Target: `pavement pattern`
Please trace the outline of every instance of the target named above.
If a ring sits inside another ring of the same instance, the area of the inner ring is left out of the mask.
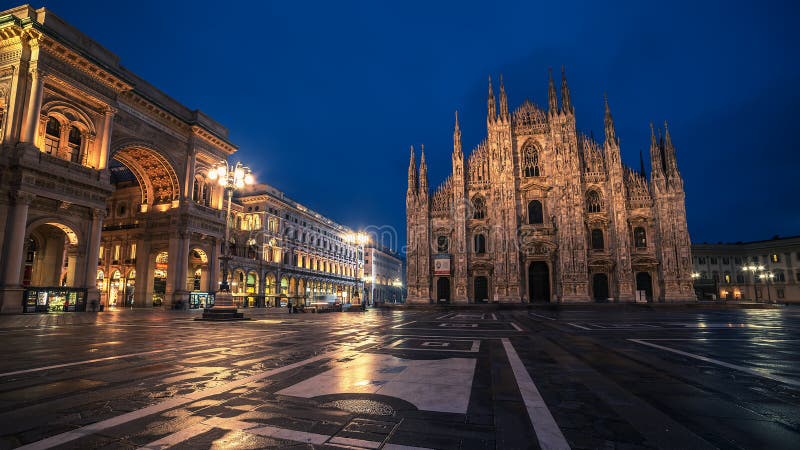
[[[196,322],[198,312],[145,310],[12,316],[0,316],[0,340],[5,356],[0,362],[0,448],[154,449],[237,448],[533,449],[745,448],[798,449],[800,440],[800,307],[763,310],[728,310],[605,308],[578,310],[375,310],[319,314],[289,314],[284,310],[244,310],[252,320],[232,323]]]

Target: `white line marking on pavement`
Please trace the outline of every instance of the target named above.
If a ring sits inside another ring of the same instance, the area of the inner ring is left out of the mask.
[[[212,388],[200,391],[184,396],[177,396],[159,403],[70,431],[66,432],[20,447],[20,449],[46,449],[67,443],[80,438],[154,414],[158,413],[211,396],[221,394],[253,382],[257,381],[324,359],[342,357],[342,351],[332,351],[284,366],[253,375]]]
[[[490,315],[492,316],[492,320],[496,321],[498,320],[495,314],[493,313]]]
[[[409,321],[411,322],[402,323],[392,327],[392,329],[398,329],[406,325],[407,325],[417,322],[415,321]]]
[[[512,322],[510,322],[510,325],[518,331],[523,331],[516,323]]]
[[[769,379],[800,388],[800,381],[794,379],[772,374],[764,370],[754,369],[733,364],[707,357],[667,347],[637,339],[628,339],[629,341],[678,354],[684,356],[707,362],[753,375]]]
[[[568,323],[568,325],[585,330],[592,331],[591,329],[574,323]]]
[[[543,450],[570,449],[570,447],[558,426],[531,377],[509,340],[505,337],[502,342],[529,416],[540,446]]]
[[[145,355],[159,353],[175,351],[183,351],[187,349],[203,346],[207,346],[209,344],[198,344],[175,349],[164,349],[142,352],[106,357],[94,359],[61,364],[21,370],[3,373],[0,373],[0,377],[10,376],[47,370],[99,362],[105,361]]]
[[[557,320],[557,319],[547,316],[542,315],[529,312],[528,314],[532,316],[534,316],[542,318],[549,320]]]
[[[139,450],[162,450],[181,443],[197,435],[214,428],[236,431],[243,431],[248,433],[271,438],[317,445],[323,445],[327,443],[374,449],[380,448],[382,442],[332,436],[295,430],[219,417],[212,417],[200,423],[178,432],[172,434],[144,446]],[[383,449],[398,450],[431,450],[426,448],[405,446],[395,444],[387,444]],[[194,434],[189,432],[194,430]]]
[[[447,313],[449,314],[446,314],[442,316],[436,318],[436,320],[441,320],[447,318],[449,317],[447,316],[451,316],[452,313]]]

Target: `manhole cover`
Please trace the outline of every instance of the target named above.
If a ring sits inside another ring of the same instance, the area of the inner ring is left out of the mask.
[[[394,410],[387,404],[371,400],[361,399],[351,399],[349,400],[337,400],[321,405],[322,407],[339,409],[359,414],[366,414],[388,416],[393,415]]]

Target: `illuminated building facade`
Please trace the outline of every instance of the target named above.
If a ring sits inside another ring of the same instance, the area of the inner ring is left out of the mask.
[[[402,272],[403,266],[402,261],[396,253],[388,249],[367,246],[365,250],[364,265],[364,298],[369,304],[396,303],[402,301]]]
[[[695,287],[701,297],[706,299],[713,298],[727,300],[743,300],[763,302],[800,302],[800,236],[784,238],[775,238],[768,240],[748,242],[710,244],[705,243],[692,245]]]
[[[456,115],[451,175],[430,194],[424,149],[417,169],[413,147],[408,171],[407,212],[407,267],[408,303],[451,302],[530,302],[651,301],[672,302],[693,300],[690,242],[686,221],[683,180],[679,172],[670,133],[651,132],[650,156],[653,169],[648,180],[643,169],[636,171],[622,164],[619,141],[607,101],[605,113],[605,139],[602,144],[576,130],[576,119],[566,78],[562,77],[560,105],[551,76],[546,112],[528,100],[511,113],[504,87],[500,82],[499,109],[490,79],[488,99],[487,136],[466,158],[462,152],[461,133]]]

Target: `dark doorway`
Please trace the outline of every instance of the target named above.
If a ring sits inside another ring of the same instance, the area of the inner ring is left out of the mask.
[[[528,280],[530,301],[533,302],[550,302],[550,291],[549,270],[548,265],[544,262],[533,262],[529,268]]]
[[[652,289],[652,282],[651,275],[647,272],[638,272],[636,275],[637,300],[639,299],[639,295],[640,291],[644,291],[646,299],[649,303],[653,300]]]
[[[488,290],[488,281],[487,277],[483,276],[479,276],[474,279],[474,302],[479,303],[488,302],[489,293]]]
[[[436,300],[440,303],[449,303],[450,299],[450,283],[448,278],[439,278],[437,282],[437,296]]]
[[[593,275],[593,288],[594,300],[597,302],[607,302],[609,295],[608,282],[608,278],[606,274],[602,273],[598,273]]]

